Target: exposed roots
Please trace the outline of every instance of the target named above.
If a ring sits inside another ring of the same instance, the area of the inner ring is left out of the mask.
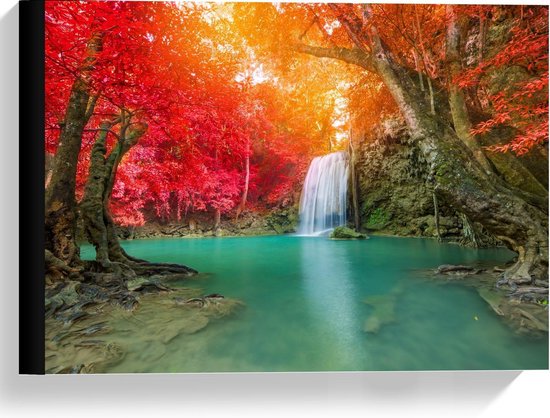
[[[210,294],[203,297],[190,298],[180,303],[180,304],[200,307],[201,308],[207,306],[208,308],[212,302],[216,303],[220,301],[222,299],[224,299],[224,296],[219,294],[213,293],[215,294]]]
[[[497,283],[497,288],[506,285],[513,291],[517,291],[518,287],[526,285],[544,288],[548,289],[548,264],[544,255],[544,251],[540,251],[538,246],[533,245],[527,248],[523,247],[518,247],[518,258],[514,265],[504,271]]]
[[[462,223],[462,237],[459,242],[462,245],[477,248],[493,247],[500,244],[499,240],[485,230],[481,225],[471,222],[465,214],[459,213]]]
[[[67,278],[77,278],[81,271],[81,268],[73,267],[70,266],[62,260],[58,258],[50,251],[46,249],[45,252],[45,262],[46,280],[48,284],[55,281],[63,280]]]
[[[179,275],[190,276],[194,275],[198,273],[197,271],[189,267],[182,265],[167,263],[160,263],[140,262],[130,264],[131,268],[137,273],[141,275],[170,275],[175,274]]]
[[[541,303],[548,300],[548,288],[540,287],[536,287],[531,286],[527,287],[517,287],[507,295],[512,299],[514,299],[520,302]]]

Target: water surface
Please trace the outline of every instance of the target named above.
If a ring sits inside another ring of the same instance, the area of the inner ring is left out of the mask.
[[[110,372],[177,372],[399,370],[532,369],[548,367],[548,339],[531,339],[515,335],[478,295],[475,289],[458,284],[442,285],[426,279],[425,269],[432,269],[441,264],[483,264],[487,266],[501,265],[514,255],[505,249],[474,250],[426,239],[374,237],[361,241],[336,241],[321,237],[273,236],[267,237],[140,240],[122,242],[123,247],[132,255],[154,261],[187,264],[203,273],[198,280],[181,282],[173,285],[202,288],[206,294],[214,292],[244,301],[246,307],[233,316],[214,321],[197,333],[179,335],[167,343],[143,341],[152,334],[145,321],[137,324],[125,317],[111,319],[115,330],[109,338],[119,341],[129,353],[122,362],[113,366]],[[167,322],[177,311],[160,306],[147,315],[164,315]],[[93,257],[93,248],[83,247],[83,257]]]

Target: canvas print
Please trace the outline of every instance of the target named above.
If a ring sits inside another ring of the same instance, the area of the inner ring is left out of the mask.
[[[467,370],[548,369],[548,6],[526,5],[378,4],[231,2],[46,1],[44,13],[45,124],[44,131],[45,253],[45,373],[137,373]]]

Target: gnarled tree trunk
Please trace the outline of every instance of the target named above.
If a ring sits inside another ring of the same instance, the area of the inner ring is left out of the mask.
[[[183,265],[163,263],[152,263],[130,256],[120,245],[110,210],[110,200],[118,167],[122,158],[139,140],[146,132],[148,126],[144,123],[130,123],[130,117],[123,112],[121,119],[114,121],[106,121],[101,124],[100,131],[92,150],[90,170],[85,188],[85,193],[80,206],[86,233],[90,241],[96,249],[96,261],[104,271],[111,271],[123,276],[131,276],[135,274],[177,274],[188,275],[195,274],[196,271]],[[105,143],[109,132],[116,135],[111,129],[122,120],[122,125],[118,135],[118,140],[115,146],[107,157]]]
[[[90,97],[90,79],[98,53],[102,50],[103,33],[95,32],[87,44],[86,55],[79,70],[79,74],[72,87],[59,139],[59,145],[54,160],[51,177],[45,194],[45,247],[58,259],[68,264],[73,264],[79,262],[79,251],[75,241],[76,221],[75,209],[76,205],[75,196],[77,163],[81,145],[83,131],[93,111],[97,97]]]
[[[106,181],[109,175],[105,160],[106,150],[106,141],[109,131],[116,122],[106,121],[101,123],[100,127],[100,131],[91,151],[89,174],[85,187],[84,196],[80,204],[81,213],[83,219],[85,232],[89,239],[96,249],[96,259],[102,266],[107,267],[109,260],[107,241],[107,231],[104,219],[104,201]]]
[[[423,112],[419,102],[420,95],[402,67],[398,65],[382,43],[374,28],[371,36],[373,48],[374,63],[380,75],[392,94],[403,114],[413,137],[418,144],[429,166],[435,185],[435,193],[458,211],[464,213],[469,219],[482,225],[497,238],[504,242],[509,248],[518,253],[518,259],[515,265],[505,272],[504,279],[510,283],[532,283],[536,277],[546,277],[548,270],[548,224],[546,214],[519,197],[502,182],[487,173],[455,131],[443,121],[434,116]]]
[[[125,263],[136,260],[126,254],[119,244],[114,225],[110,212],[109,204],[118,166],[123,156],[139,139],[146,131],[148,125],[141,123],[130,125],[129,120],[123,123],[118,136],[118,142],[107,157],[106,140],[108,135],[112,128],[119,120],[103,122],[100,126],[99,133],[92,150],[89,173],[85,188],[84,196],[80,205],[85,231],[90,241],[96,249],[96,260],[105,268],[110,268],[112,262],[120,262]]]

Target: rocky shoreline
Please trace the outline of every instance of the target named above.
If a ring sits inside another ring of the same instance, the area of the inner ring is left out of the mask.
[[[488,268],[483,266],[443,265],[438,267],[435,271],[425,272],[427,279],[446,284],[453,283],[458,283],[475,289],[479,295],[500,318],[517,334],[532,337],[547,337],[549,328],[548,303],[548,283],[534,283],[532,287],[518,288],[512,288],[498,285],[503,269],[499,267]]]
[[[178,222],[174,221],[164,223],[152,221],[142,226],[132,227],[118,227],[117,233],[120,239],[174,238],[230,237],[276,235],[295,232],[298,222],[298,209],[296,205],[285,208],[277,209],[269,213],[244,212],[238,220],[227,218],[222,218],[218,227],[215,226],[212,217],[207,214],[196,214]]]
[[[201,289],[180,287],[172,287],[171,282],[182,277],[159,276],[155,277],[137,277],[115,286],[104,286],[89,282],[73,280],[46,287],[45,312],[46,333],[45,344],[45,354],[46,374],[103,373],[123,361],[129,347],[110,332],[116,329],[119,334],[121,330],[113,323],[113,318],[125,321],[134,334],[144,333],[141,337],[146,344],[154,344],[157,350],[162,351],[163,347],[179,335],[191,335],[206,327],[210,322],[233,314],[245,304],[240,301],[215,294],[204,295]],[[122,331],[122,335],[129,333],[127,329]]]

